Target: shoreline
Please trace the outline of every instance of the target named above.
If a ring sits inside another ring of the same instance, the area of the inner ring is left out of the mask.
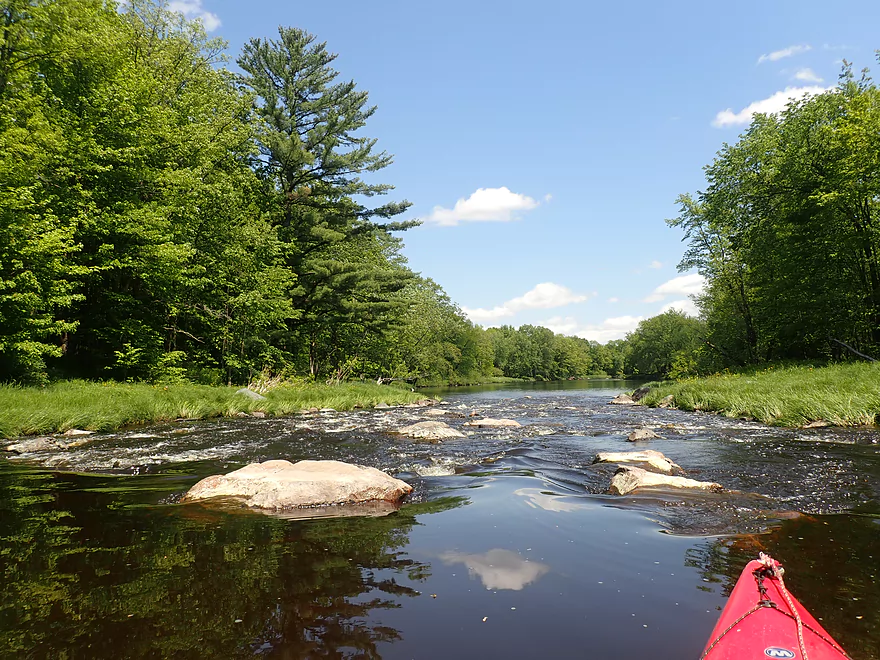
[[[715,375],[656,384],[636,403],[656,408],[669,396],[673,397],[671,407],[692,412],[708,412],[730,417],[756,421],[772,426],[793,428],[852,427],[876,428],[880,411],[880,365],[856,363],[816,367],[808,365],[792,366],[771,365],[765,369]]]
[[[241,416],[284,416],[313,408],[343,410],[412,404],[427,398],[424,394],[390,385],[377,385],[373,383],[345,383],[337,385],[311,384],[282,384],[260,394],[248,390],[251,394],[238,393],[245,388],[187,384],[153,385],[141,383],[62,381],[43,388],[0,386],[0,438],[11,440],[33,436],[70,433],[75,430],[94,432],[114,430],[182,419],[204,419]]]

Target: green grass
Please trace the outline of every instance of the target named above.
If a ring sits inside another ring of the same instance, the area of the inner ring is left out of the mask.
[[[782,426],[802,426],[813,421],[823,420],[837,426],[875,425],[880,413],[880,364],[857,363],[821,367],[803,366],[771,366],[759,371],[755,370],[744,373],[718,375],[659,384],[642,399],[642,403],[653,406],[669,394],[673,394],[675,407],[685,410],[699,410],[719,413],[731,417],[754,419],[767,424]]]
[[[339,385],[299,384],[281,385],[266,393],[266,400],[253,400],[235,393],[238,388],[183,384],[163,386],[138,383],[131,384],[111,382],[64,381],[42,388],[26,388],[0,384],[0,436],[10,438],[22,435],[62,432],[74,428],[105,431],[127,426],[186,418],[199,419],[234,415],[239,412],[263,411],[269,415],[282,415],[313,407],[349,410],[358,407],[371,407],[381,402],[391,405],[413,402],[425,397],[408,389],[371,384],[349,383]]]

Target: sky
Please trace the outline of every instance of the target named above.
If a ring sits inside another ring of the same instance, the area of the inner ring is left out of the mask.
[[[673,307],[696,314],[692,298],[704,285],[698,273],[676,270],[685,248],[680,230],[669,228],[663,220],[677,216],[676,197],[705,187],[703,171],[724,143],[734,143],[754,112],[780,112],[788,100],[835,86],[843,60],[877,70],[874,50],[880,48],[880,2],[856,0],[841,4],[820,0],[742,0],[738,2],[632,2],[447,0],[440,2],[337,0],[333,3],[292,0],[174,0],[169,6],[190,18],[201,18],[211,35],[227,40],[231,67],[246,40],[277,37],[278,25],[305,28],[337,54],[338,80],[354,80],[379,108],[360,134],[378,138],[378,147],[394,155],[394,162],[374,179],[395,186],[390,198],[413,203],[404,219],[422,219],[423,225],[402,234],[410,268],[437,282],[474,322],[484,326],[531,324],[601,342],[622,338],[642,320]]]

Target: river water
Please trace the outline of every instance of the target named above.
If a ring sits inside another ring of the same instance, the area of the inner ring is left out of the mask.
[[[786,584],[856,660],[880,660],[880,433],[874,430],[782,430],[706,414],[607,405],[609,398],[633,384],[599,381],[444,390],[443,417],[425,417],[425,409],[400,408],[261,419],[186,421],[107,434],[76,450],[0,458],[0,658],[539,658],[556,657],[697,659],[743,565],[763,549],[787,565]],[[384,518],[292,519],[176,502],[197,479],[271,458],[343,460],[377,467],[407,480],[416,489],[402,510]],[[697,479],[720,482],[725,493],[640,492],[623,498],[605,494],[615,466],[591,464],[597,451],[660,450]],[[458,428],[470,414],[518,419],[522,429],[473,429],[467,438],[437,444],[417,443],[389,432],[411,422],[438,418]],[[628,444],[626,435],[640,425],[653,428],[662,439]]]

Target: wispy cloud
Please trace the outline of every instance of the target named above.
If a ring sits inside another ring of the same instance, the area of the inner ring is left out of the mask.
[[[683,295],[687,296],[699,294],[703,291],[705,284],[705,278],[701,275],[695,273],[676,277],[656,287],[652,293],[644,299],[644,302],[658,302],[669,296],[679,296]]]
[[[784,90],[778,92],[767,98],[753,102],[738,112],[728,109],[718,112],[711,124],[716,127],[724,127],[748,124],[754,114],[772,114],[780,112],[792,101],[808,95],[817,95],[826,92],[833,87],[812,86],[788,87]]]
[[[206,31],[211,32],[217,29],[221,24],[219,17],[214,13],[205,10],[202,5],[202,0],[173,0],[167,5],[170,10],[181,14],[188,19],[193,20],[201,20]]]
[[[793,78],[799,81],[809,83],[820,83],[824,80],[810,68],[801,68],[795,72]]]
[[[470,320],[476,323],[494,322],[499,319],[510,317],[520,311],[528,309],[549,309],[586,301],[590,296],[582,294],[576,294],[566,287],[550,282],[537,284],[533,289],[522,295],[490,309],[482,308],[471,309],[463,306],[462,310]]]
[[[673,309],[683,312],[688,315],[696,317],[699,316],[699,309],[693,300],[689,299],[681,299],[672,301],[662,306],[659,313],[661,314]]]
[[[657,260],[653,260],[649,265],[649,268],[654,269],[659,269],[663,267],[663,263]]]
[[[434,223],[441,226],[454,226],[462,222],[508,222],[515,219],[516,213],[531,210],[540,204],[534,199],[525,195],[512,192],[506,187],[498,188],[479,188],[467,198],[462,198],[457,201],[452,209],[436,206],[428,217],[423,220],[429,223]]]
[[[624,338],[627,333],[633,331],[645,317],[637,316],[625,315],[627,316],[614,317],[605,319],[601,324],[593,325],[587,325],[575,334],[579,337],[601,343]]]
[[[795,45],[766,54],[761,55],[758,60],[758,64],[768,61],[774,62],[775,61],[810,51],[813,48],[807,44]]]

